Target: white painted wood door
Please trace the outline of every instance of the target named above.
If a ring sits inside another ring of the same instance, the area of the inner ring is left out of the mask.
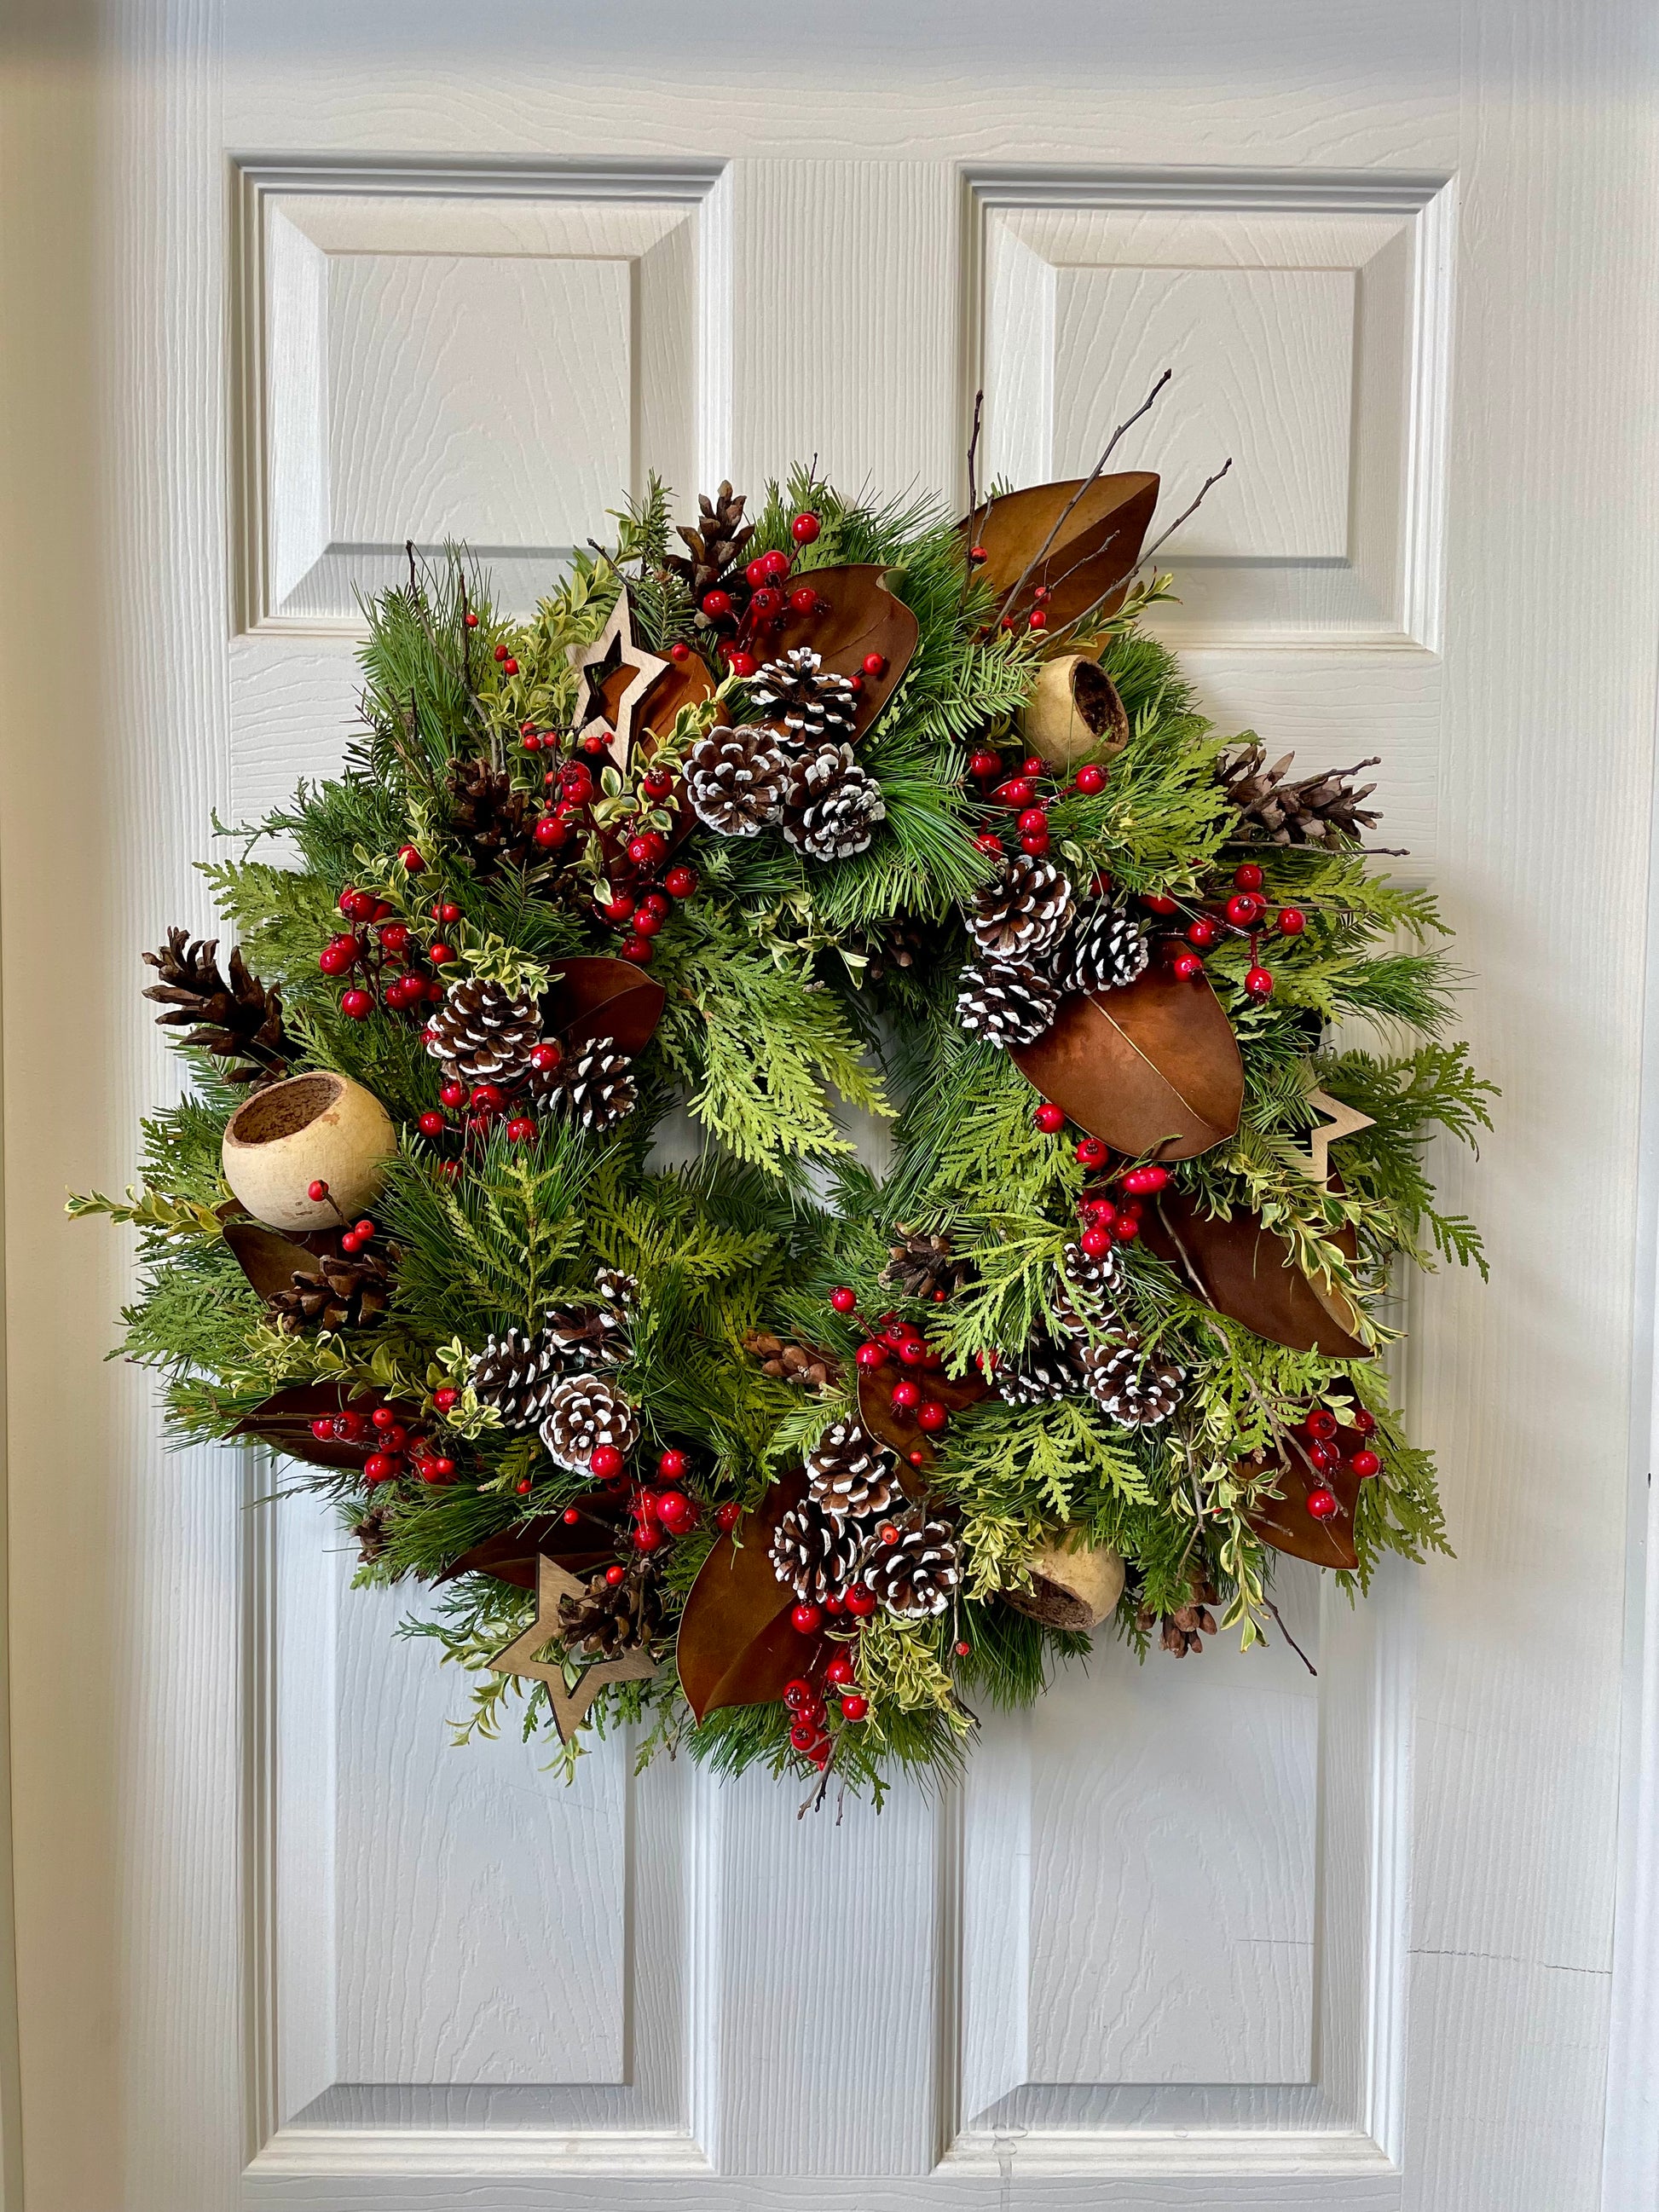
[[[230,2208],[530,2208],[1279,2207],[1573,2212],[1600,2203],[1613,1941],[1654,635],[1656,230],[1646,11],[1634,0],[993,7],[980,0],[781,9],[232,0],[45,0],[14,11],[4,195],[9,489],[3,918],[10,1409],[9,1624],[18,2037],[0,2036],[0,2106],[11,2212],[230,2212]],[[964,1791],[797,1823],[793,1791],[594,1755],[568,1793],[520,1746],[447,1749],[455,1687],[391,1631],[396,1603],[343,1595],[348,1562],[305,1504],[267,1511],[231,1455],[162,1452],[142,1379],[100,1365],[124,1264],[95,1230],[61,1227],[64,1188],[129,1178],[137,1113],[170,1079],[137,996],[137,948],[207,908],[189,872],[212,807],[245,817],[337,760],[353,706],[353,589],[389,574],[404,538],[468,537],[521,596],[653,465],[690,494],[817,453],[832,476],[961,495],[969,395],[985,384],[989,469],[1025,482],[1076,469],[1166,363],[1177,381],[1123,462],[1162,468],[1176,498],[1229,453],[1234,473],[1177,547],[1183,604],[1170,622],[1215,714],[1318,764],[1381,752],[1389,824],[1461,930],[1471,1033],[1506,1097],[1480,1174],[1443,1164],[1488,1232],[1494,1279],[1413,1287],[1408,1403],[1441,1458],[1457,1561],[1387,1575],[1362,1613],[1292,1569],[1283,1595],[1320,1680],[1280,1650],[1141,1668],[1106,1647],[1028,1720],[989,1723]],[[1636,2204],[1639,2124],[1606,2203]]]

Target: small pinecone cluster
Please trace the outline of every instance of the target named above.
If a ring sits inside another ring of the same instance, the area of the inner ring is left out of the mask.
[[[468,1364],[467,1379],[481,1402],[495,1408],[507,1429],[517,1431],[534,1429],[548,1418],[561,1385],[570,1377],[586,1376],[623,1361],[631,1348],[629,1307],[637,1286],[634,1279],[613,1270],[600,1269],[595,1278],[596,1301],[550,1309],[538,1329],[527,1334],[514,1327],[500,1335],[492,1334]]]
[[[765,726],[751,726],[738,729],[719,726],[695,744],[687,758],[684,774],[684,793],[699,821],[719,836],[751,836],[781,819],[789,768],[774,732]]]
[[[831,1424],[822,1433],[805,1461],[811,1498],[837,1522],[882,1515],[890,1510],[899,1493],[891,1456],[872,1440],[856,1420],[844,1419]]]
[[[1006,1403],[1018,1408],[1054,1401],[1075,1393],[1080,1386],[1082,1371],[1077,1350],[1072,1344],[1039,1331],[1031,1337],[1017,1358],[1001,1359],[994,1372],[996,1389]]]
[[[901,1289],[914,1297],[933,1303],[942,1303],[967,1286],[975,1278],[973,1263],[955,1256],[949,1237],[902,1229],[900,1241],[890,1246],[890,1258],[879,1278],[883,1286]]]
[[[1376,787],[1374,783],[1355,789],[1352,779],[1364,769],[1379,764],[1380,756],[1362,761],[1348,770],[1327,772],[1290,782],[1285,776],[1295,756],[1287,755],[1268,766],[1264,748],[1254,744],[1218,763],[1215,775],[1240,817],[1240,832],[1281,845],[1316,846],[1359,842],[1364,831],[1376,825],[1380,816],[1363,805]]]
[[[158,972],[159,981],[145,988],[143,996],[169,1009],[156,1017],[158,1025],[187,1030],[181,1042],[188,1048],[209,1052],[226,1063],[226,1080],[257,1091],[284,1078],[295,1050],[284,1031],[279,991],[267,988],[247,969],[240,946],[232,948],[228,980],[216,963],[217,940],[191,941],[186,930],[174,927],[158,951],[142,954],[144,963]]]
[[[540,1427],[541,1438],[553,1460],[571,1472],[587,1474],[593,1453],[605,1444],[628,1454],[638,1440],[638,1424],[634,1407],[612,1382],[598,1374],[582,1373],[561,1382],[551,1394]]]
[[[776,725],[781,743],[793,748],[817,747],[827,742],[838,742],[852,730],[855,718],[855,696],[849,678],[823,667],[820,655],[813,648],[797,647],[763,665],[750,685],[750,697],[767,720]]]
[[[689,549],[689,556],[668,555],[664,564],[685,584],[694,599],[726,583],[752,534],[752,526],[743,522],[746,495],[734,494],[730,481],[722,481],[714,497],[699,495],[699,527],[679,526],[678,533]]]
[[[381,1497],[368,1507],[357,1520],[351,1524],[350,1533],[358,1541],[360,1564],[369,1565],[382,1557],[388,1547],[386,1528],[396,1500]]]
[[[1052,971],[1056,988],[1063,994],[1113,990],[1133,982],[1146,971],[1150,961],[1150,945],[1144,929],[1120,907],[1104,901],[1082,913],[1057,949]]]
[[[1144,1604],[1137,1611],[1136,1626],[1142,1634],[1150,1635],[1157,1627],[1162,1649],[1177,1657],[1203,1651],[1202,1637],[1217,1633],[1217,1622],[1206,1601],[1214,1596],[1214,1591],[1206,1585],[1195,1591],[1188,1603],[1170,1613],[1158,1614]]]
[[[498,981],[477,976],[460,979],[448,986],[443,1002],[428,1022],[425,1034],[426,1050],[440,1062],[447,1079],[471,1086],[491,1083],[505,1087],[519,1085],[528,1074],[531,1054],[541,1041],[542,1024],[539,1006],[532,994],[511,992]]]
[[[870,1540],[868,1532],[856,1523],[836,1517],[810,1496],[782,1515],[772,1540],[769,1555],[776,1578],[793,1591],[799,1601],[821,1605],[828,1598],[843,1596],[860,1565]]]
[[[617,1048],[614,1038],[601,1036],[562,1056],[551,1068],[530,1068],[531,1095],[542,1109],[565,1112],[592,1133],[603,1133],[613,1127],[634,1109],[638,1099],[630,1059]]]
[[[536,813],[528,793],[515,787],[509,774],[495,768],[487,757],[453,761],[447,772],[450,832],[471,856],[477,877],[489,881],[506,866],[526,870],[540,857],[532,835]]]
[[[609,1584],[603,1571],[592,1576],[581,1597],[562,1596],[559,1609],[559,1638],[568,1652],[588,1657],[614,1659],[625,1651],[648,1646],[660,1638],[665,1625],[658,1578],[642,1562],[635,1565],[619,1584]]]
[[[1074,897],[1069,878],[1050,861],[1018,853],[1005,862],[1000,875],[982,889],[965,918],[968,929],[982,957],[1003,962],[1030,958],[1056,946],[1072,923]]]
[[[936,1615],[945,1611],[961,1580],[960,1559],[951,1528],[942,1522],[930,1521],[901,1527],[895,1543],[878,1546],[865,1567],[863,1580],[880,1602],[894,1613],[912,1617]]]
[[[1058,994],[1048,975],[1027,961],[990,958],[969,963],[962,971],[955,1008],[960,1026],[995,1046],[1007,1048],[1033,1042],[1050,1029],[1058,1008]]]
[[[325,1255],[318,1259],[316,1273],[295,1272],[289,1286],[271,1295],[267,1310],[284,1334],[299,1334],[309,1327],[329,1330],[369,1326],[387,1310],[392,1289],[395,1256],[378,1249],[355,1254]]]
[[[1122,1427],[1152,1426],[1168,1419],[1180,1403],[1185,1372],[1178,1366],[1156,1358],[1133,1342],[1093,1344],[1080,1355],[1086,1390],[1103,1413]]]
[[[799,754],[790,763],[782,805],[782,831],[790,846],[807,857],[826,864],[848,860],[867,849],[887,811],[878,783],[858,763],[851,744],[830,743],[810,753]]]
[[[783,1340],[769,1332],[755,1331],[745,1336],[743,1348],[760,1363],[761,1372],[772,1379],[783,1381],[794,1387],[822,1395],[839,1381],[840,1365],[823,1353]]]

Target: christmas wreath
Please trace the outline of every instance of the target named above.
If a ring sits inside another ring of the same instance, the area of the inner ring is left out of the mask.
[[[1372,872],[1359,769],[1296,778],[1252,739],[1218,737],[1144,616],[1170,586],[1141,556],[1158,479],[1096,474],[976,501],[964,522],[926,502],[878,507],[799,471],[751,514],[727,483],[677,533],[660,485],[619,514],[614,548],[580,555],[528,622],[499,613],[464,554],[422,563],[368,608],[362,735],[337,780],[310,786],[204,869],[234,951],[172,929],[148,988],[188,1066],[189,1095],[144,1124],[143,1188],[70,1203],[137,1227],[143,1279],[123,1349],[162,1371],[174,1429],[272,1450],[333,1498],[360,1551],[359,1583],[429,1587],[409,1626],[471,1675],[470,1729],[495,1729],[509,1697],[570,1762],[589,1732],[635,1724],[643,1747],[880,1788],[895,1770],[958,1761],[980,1701],[1025,1702],[1102,1627],[1182,1656],[1218,1630],[1274,1633],[1271,1563],[1289,1552],[1363,1589],[1380,1554],[1444,1545],[1431,1458],[1402,1433],[1382,1365],[1395,1263],[1481,1259],[1474,1229],[1436,1207],[1422,1153],[1436,1129],[1468,1139],[1487,1121],[1489,1090],[1443,1031],[1449,987],[1432,899]],[[849,1136],[848,1111],[885,1125],[885,1165]]]

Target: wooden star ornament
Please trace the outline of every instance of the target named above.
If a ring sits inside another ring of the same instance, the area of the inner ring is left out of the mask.
[[[580,1598],[585,1595],[584,1583],[544,1553],[538,1555],[537,1614],[532,1625],[489,1661],[491,1671],[539,1680],[545,1686],[561,1739],[567,1742],[582,1724],[599,1692],[611,1683],[651,1677],[658,1664],[645,1650],[629,1650],[614,1660],[597,1662],[586,1667],[573,1689],[568,1685],[563,1662],[537,1656],[558,1635],[560,1601],[564,1597]]]
[[[606,627],[588,647],[570,647],[569,658],[585,690],[579,708],[578,745],[596,734],[603,738],[618,769],[626,770],[636,735],[639,717],[651,690],[672,664],[647,652],[633,636],[630,599],[624,587]]]
[[[1373,1120],[1317,1088],[1308,1092],[1309,1102],[1323,1119],[1310,1133],[1309,1151],[1292,1154],[1296,1163],[1310,1180],[1322,1184],[1328,1183],[1331,1169],[1328,1152],[1331,1143],[1373,1125]]]

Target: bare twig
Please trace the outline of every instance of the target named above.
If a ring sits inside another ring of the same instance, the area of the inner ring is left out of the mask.
[[[1229,473],[1233,464],[1230,456],[1220,469],[1208,477],[1190,505],[1164,530],[1151,546],[1145,549],[1131,566],[1055,635],[1057,638],[1083,623],[1097,612],[1113,594],[1130,582],[1137,569],[1152,559],[1168,540],[1199,508],[1210,490]]]
[[[969,496],[969,555],[977,536],[978,523],[977,455],[981,434],[984,393],[981,386],[975,394],[972,426],[967,456],[967,470]]]
[[[1318,1670],[1290,1632],[1277,1606],[1272,1599],[1264,1597],[1263,1601],[1267,1610],[1271,1613],[1285,1641],[1302,1661],[1308,1672],[1316,1679]]]

